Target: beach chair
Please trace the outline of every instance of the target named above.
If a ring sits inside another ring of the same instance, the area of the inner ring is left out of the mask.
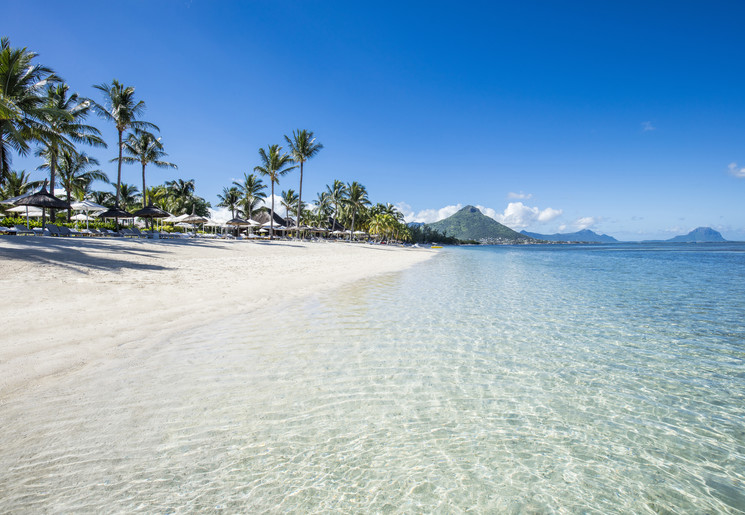
[[[46,228],[49,233],[50,236],[61,237],[62,235],[60,229],[56,224],[53,224],[49,223],[51,224],[46,224]]]
[[[35,235],[34,231],[22,225],[16,225],[14,226],[16,233],[16,235]]]
[[[130,228],[130,230],[134,236],[140,238],[144,238],[148,236],[148,234],[147,233],[143,233],[138,227],[134,226],[135,227]]]

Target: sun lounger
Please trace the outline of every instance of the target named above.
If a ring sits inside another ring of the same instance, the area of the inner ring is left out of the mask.
[[[15,225],[16,236],[17,235],[35,235],[35,233],[33,230],[29,229],[22,225]]]
[[[51,236],[61,237],[62,235],[60,229],[57,225],[49,223],[50,224],[46,224],[46,229],[49,233],[50,237]]]
[[[148,236],[148,234],[147,233],[143,233],[138,227],[131,227],[130,230],[134,237],[143,238]]]

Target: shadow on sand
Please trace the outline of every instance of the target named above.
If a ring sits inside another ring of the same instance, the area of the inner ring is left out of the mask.
[[[87,238],[59,238],[44,236],[9,236],[0,238],[0,258],[9,262],[22,262],[56,266],[83,274],[91,270],[111,271],[128,269],[157,271],[170,269],[170,267],[156,264],[137,263],[125,258],[130,257],[146,257],[166,260],[169,246],[194,245],[206,245],[198,240],[190,241],[166,240],[151,241],[130,239],[126,240],[116,239],[116,245],[112,245],[112,240]],[[121,256],[121,260],[111,256],[112,253]]]

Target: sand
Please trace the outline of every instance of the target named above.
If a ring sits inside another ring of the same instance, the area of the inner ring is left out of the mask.
[[[339,242],[322,243],[189,240],[104,239],[0,236],[0,286],[3,296],[0,326],[0,399],[13,391],[72,372],[89,364],[115,358],[194,327],[235,316],[250,316],[252,311],[267,303],[292,300],[379,274],[399,271],[429,258],[436,252],[424,249]]]

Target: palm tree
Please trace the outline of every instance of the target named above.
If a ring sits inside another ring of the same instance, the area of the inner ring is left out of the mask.
[[[327,191],[330,203],[334,205],[334,219],[337,221],[341,213],[340,208],[344,203],[347,193],[347,186],[341,181],[335,179],[332,186],[327,186]]]
[[[9,198],[22,195],[42,185],[42,181],[30,181],[30,175],[24,171],[17,172],[15,171],[10,171],[7,175],[5,181],[0,188],[0,197],[5,198]]]
[[[135,129],[127,138],[123,144],[123,151],[129,155],[121,158],[124,162],[129,164],[140,163],[142,167],[142,175],[143,207],[147,207],[147,194],[145,170],[148,164],[152,164],[157,167],[162,168],[179,168],[175,164],[160,160],[168,155],[163,149],[161,138],[156,138],[152,133],[139,129]]]
[[[168,192],[169,210],[175,214],[181,214],[185,213],[190,205],[195,207],[196,203],[194,196],[195,184],[193,179],[186,181],[182,179],[175,180],[166,182],[166,187]]]
[[[240,200],[240,190],[234,186],[229,188],[224,186],[222,194],[218,194],[219,201],[218,206],[222,207],[226,207],[231,210],[231,218],[235,218],[235,209],[237,205]]]
[[[113,207],[114,198],[113,194],[107,191],[94,191],[88,194],[87,198],[96,203],[108,207]]]
[[[137,204],[140,199],[139,190],[135,185],[125,184],[127,183],[120,183],[120,196],[121,206],[126,210],[133,209]]]
[[[156,205],[161,208],[164,208],[166,199],[168,195],[168,191],[164,185],[156,185],[158,186],[149,187],[147,191],[147,197],[150,204]]]
[[[121,171],[123,148],[123,134],[126,129],[145,129],[150,128],[160,130],[157,126],[149,122],[142,121],[137,119],[144,111],[146,107],[144,101],[134,101],[134,87],[126,87],[114,79],[111,84],[102,84],[93,86],[104,94],[104,105],[94,103],[95,108],[99,115],[115,124],[118,134],[118,165],[116,195],[115,205],[119,205],[121,182]]]
[[[285,139],[289,145],[290,153],[294,162],[300,164],[300,181],[297,204],[297,217],[296,228],[299,228],[302,214],[302,198],[303,168],[304,162],[315,156],[324,146],[320,143],[316,143],[313,131],[296,129],[292,135],[292,140],[285,134]]]
[[[279,183],[279,177],[286,174],[297,166],[289,166],[293,162],[289,154],[281,154],[281,147],[275,144],[268,146],[266,150],[262,148],[259,149],[259,154],[262,164],[254,168],[254,171],[269,177],[271,185],[271,206],[270,229],[270,239],[273,239],[274,215],[274,185]]]
[[[247,219],[251,219],[253,211],[260,202],[266,198],[266,193],[264,193],[266,186],[261,179],[254,174],[248,174],[244,172],[244,180],[242,184],[236,181],[232,182],[242,193],[242,198],[240,201],[243,207],[243,211]]]
[[[98,180],[109,183],[108,177],[100,170],[89,170],[88,168],[100,164],[97,160],[82,153],[63,151],[58,160],[60,185],[65,189],[68,204],[72,199],[73,192],[79,193],[87,188],[94,180]],[[72,210],[68,208],[68,221],[72,214]],[[47,164],[41,166],[47,168]]]
[[[60,80],[50,68],[32,62],[39,55],[24,48],[11,48],[8,37],[1,37],[0,42],[0,185],[10,176],[11,150],[15,151],[20,155],[26,155],[30,149],[29,141],[36,139],[43,130],[43,115],[62,115],[43,106],[42,90],[46,85]]]
[[[317,198],[315,204],[316,216],[319,226],[324,227],[327,225],[330,214],[330,210],[331,206],[330,197],[328,192],[321,192],[317,194]]]
[[[295,215],[296,213],[295,209],[298,196],[293,189],[289,189],[286,191],[282,191],[281,196],[281,204],[285,209],[287,221],[288,225],[293,212]],[[297,228],[299,225],[299,220],[296,224]]]
[[[355,218],[357,213],[366,206],[370,204],[367,194],[366,188],[355,181],[348,185],[347,189],[348,193],[345,202],[350,208],[352,212],[352,222],[350,234],[350,242],[352,238],[355,229]]]
[[[43,105],[48,109],[42,116],[45,122],[45,130],[38,136],[42,146],[37,150],[36,155],[46,159],[46,167],[50,171],[49,194],[54,195],[56,180],[56,170],[57,164],[63,152],[75,153],[74,143],[84,143],[92,146],[101,147],[107,146],[100,136],[100,131],[93,126],[84,124],[83,120],[90,114],[91,101],[74,93],[68,96],[69,87],[66,83],[47,86]],[[54,222],[54,212],[50,218]]]

